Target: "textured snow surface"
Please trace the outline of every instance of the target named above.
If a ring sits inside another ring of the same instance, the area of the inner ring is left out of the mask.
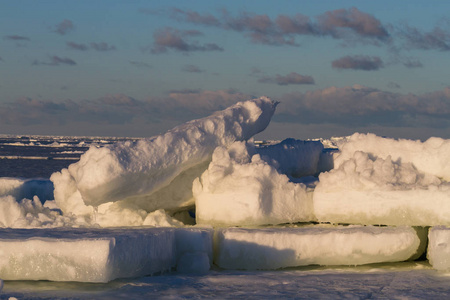
[[[93,213],[93,206],[115,202],[116,206],[111,209],[117,212],[124,209],[133,210],[136,219],[145,218],[144,214],[158,209],[172,210],[194,204],[192,197],[192,181],[205,170],[216,147],[229,145],[236,141],[246,140],[265,129],[275,111],[276,103],[265,97],[238,103],[224,110],[205,118],[188,122],[175,128],[160,136],[134,142],[121,142],[101,148],[92,147],[81,157],[80,161],[69,166],[69,168],[53,174],[51,179],[55,186],[55,200],[63,212],[80,215]],[[101,226],[108,226],[107,222]]]
[[[355,265],[386,262],[397,262],[407,260],[423,252],[426,235],[425,231],[417,231],[411,227],[375,227],[371,226],[325,227],[313,226],[309,227],[289,228],[226,228],[217,230],[215,234],[215,263],[220,267],[227,269],[244,269],[248,270],[263,269],[274,269],[299,266],[314,265]]]
[[[341,162],[333,170],[319,174],[319,181],[314,192],[314,212],[320,222],[362,224],[406,225],[417,226],[450,225],[450,184],[433,175],[421,172],[410,163],[403,161],[402,156],[394,162],[389,155],[387,158],[376,157],[360,151],[356,151],[353,156]],[[408,148],[403,150],[408,153]]]
[[[429,232],[429,238],[427,256],[431,265],[437,270],[450,271],[450,228],[445,226],[437,226],[431,228]]]
[[[53,190],[53,184],[50,180],[46,179],[26,179],[16,178],[0,177],[0,197],[5,196],[11,196],[19,200],[25,199],[33,199],[34,196],[36,196],[43,202],[54,199]]]
[[[193,192],[195,200],[197,223],[215,225],[258,225],[313,221],[312,189],[301,183],[293,183],[290,178],[317,174],[319,161],[323,148],[322,144],[318,142],[308,142],[289,139],[278,144],[255,149],[253,144],[245,142],[236,142],[227,148],[219,147],[214,151],[211,163],[200,179],[195,180],[193,186]]]
[[[399,160],[403,163],[410,163],[416,168],[422,172],[431,174],[449,181],[450,179],[450,140],[442,139],[443,138],[433,137],[424,142],[404,139],[394,139],[377,136],[373,134],[366,134],[356,133],[346,139],[337,143],[341,152],[336,157],[334,166],[338,167],[348,159],[352,158],[356,151],[360,151],[365,152],[373,156],[385,159],[389,156],[394,162]]]
[[[4,280],[41,280],[64,281],[97,282],[106,282],[119,278],[144,276],[169,270],[176,264],[175,241],[175,234],[173,229],[166,228],[162,229],[153,228],[139,229],[73,229],[55,228],[53,229],[0,229],[0,277]]]

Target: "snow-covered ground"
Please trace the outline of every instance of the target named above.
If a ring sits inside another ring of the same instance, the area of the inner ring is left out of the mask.
[[[0,177],[0,278],[5,279],[2,297],[101,298],[145,297],[174,298],[330,298],[444,298],[450,296],[450,246],[450,182],[450,141],[436,138],[425,141],[398,140],[357,133],[349,137],[303,141],[290,139],[274,142],[254,142],[251,136],[267,128],[277,103],[263,97],[239,103],[213,115],[181,125],[160,136],[144,139],[116,139],[28,137],[0,136],[1,154],[0,166],[8,174]],[[8,175],[15,161],[35,161],[48,168],[56,168],[48,162],[63,160],[68,165],[51,170],[52,176]]]

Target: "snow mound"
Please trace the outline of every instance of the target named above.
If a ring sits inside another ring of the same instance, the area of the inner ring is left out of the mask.
[[[360,224],[404,225],[417,226],[450,225],[450,183],[442,181],[434,175],[419,170],[410,162],[405,162],[402,155],[394,161],[389,155],[385,158],[377,157],[361,151],[354,151],[353,156],[343,161],[338,159],[334,170],[319,174],[319,181],[314,192],[314,212],[320,222]],[[403,149],[403,152],[408,153],[408,149]]]
[[[175,266],[175,237],[173,229],[158,229],[154,228],[138,229],[70,229],[56,228],[54,229],[0,229],[0,245],[1,249],[0,270],[0,277],[4,280],[42,280],[92,282],[107,282],[118,278],[135,277],[148,275],[169,270]]]
[[[319,160],[323,147],[320,142],[306,142],[289,139],[278,144],[260,148],[255,148],[253,144],[245,142],[236,142],[228,148],[219,147],[214,151],[211,163],[200,179],[194,180],[193,191],[196,207],[196,219],[198,224],[223,225],[260,225],[310,221],[314,220],[312,198],[312,189],[301,183],[293,183],[290,178],[317,174],[318,170]]]
[[[227,269],[244,269],[248,270],[263,269],[276,269],[290,267],[312,265],[356,265],[385,262],[397,262],[415,258],[424,247],[426,236],[426,232],[420,232],[420,237],[416,230],[411,227],[378,227],[366,226],[330,227],[310,226],[312,227],[288,228],[260,228],[256,229],[242,228],[226,228],[216,230],[215,239],[215,263],[220,267]]]
[[[401,160],[402,163],[412,163],[416,168],[422,172],[431,174],[449,181],[450,179],[450,140],[434,137],[430,138],[425,142],[403,139],[399,140],[377,136],[373,134],[366,134],[356,133],[338,144],[340,152],[335,159],[335,166],[338,167],[353,156],[355,152],[360,151],[365,152],[375,157],[386,159],[389,155],[393,161]]]
[[[206,169],[215,148],[219,146],[227,146],[236,141],[247,140],[267,127],[274,112],[277,103],[265,97],[241,102],[205,118],[191,121],[177,127],[160,136],[134,142],[120,142],[101,148],[92,147],[81,157],[80,161],[69,166],[69,168],[53,174],[51,179],[55,186],[55,199],[63,212],[72,212],[78,214],[92,214],[92,208],[108,202],[122,202],[123,206],[138,208],[150,212],[158,209],[173,210],[194,204],[192,197],[192,181]]]

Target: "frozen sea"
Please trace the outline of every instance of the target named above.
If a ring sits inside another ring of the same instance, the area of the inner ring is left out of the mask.
[[[0,299],[8,299],[12,297],[19,299],[176,299],[184,298],[189,299],[207,298],[222,299],[244,298],[249,299],[274,298],[315,299],[445,299],[450,297],[450,274],[434,270],[425,259],[421,261],[390,264],[380,264],[352,267],[304,267],[273,271],[236,271],[222,270],[216,267],[205,274],[180,274],[175,271],[141,278],[115,280],[105,284],[38,281],[5,281],[0,295]],[[0,140],[0,177],[41,178],[48,178],[53,172],[58,171],[76,161],[91,146],[102,146],[125,138],[59,137],[29,136],[15,136],[1,135]]]

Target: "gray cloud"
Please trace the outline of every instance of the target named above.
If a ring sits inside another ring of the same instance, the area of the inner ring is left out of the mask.
[[[418,60],[406,59],[403,63],[404,66],[408,68],[422,68],[423,66],[423,64]]]
[[[136,67],[141,68],[151,68],[153,67],[149,64],[144,62],[138,61],[129,61],[130,64]]]
[[[67,42],[66,45],[67,45],[69,49],[82,51],[86,51],[90,48],[85,44],[81,44],[73,42]]]
[[[201,73],[205,71],[201,69],[197,66],[193,65],[185,65],[184,67],[183,65],[182,71],[193,73]]]
[[[284,94],[280,99],[281,103],[277,109],[277,121],[288,120],[296,123],[309,124],[332,123],[339,124],[343,126],[367,126],[374,125],[400,127],[411,127],[450,128],[450,87],[443,90],[419,95],[394,93],[356,85],[357,86],[340,88],[334,87],[303,93]]]
[[[90,45],[92,49],[103,52],[116,50],[116,47],[112,45],[110,45],[104,42],[92,42]]]
[[[68,42],[65,44],[67,45],[69,49],[73,50],[86,51],[90,49],[92,49],[96,51],[103,52],[116,50],[116,47],[113,45],[109,45],[108,43],[102,42],[91,42],[89,46],[85,44],[82,43]]]
[[[173,8],[170,13],[171,13],[171,17],[180,21],[183,21],[191,23],[204,25],[211,26],[219,26],[221,23],[218,18],[210,14],[206,14],[202,15],[200,13],[193,11],[187,11],[176,8]]]
[[[293,16],[283,15],[279,15],[273,20],[267,15],[261,15],[244,12],[235,17],[224,8],[219,16],[215,16],[210,14],[202,14],[195,11],[173,8],[168,15],[173,19],[198,25],[211,26],[243,33],[254,43],[270,45],[282,45],[299,46],[295,39],[297,36],[314,36],[321,37],[330,36],[334,38],[353,42],[359,42],[376,44],[389,42],[390,36],[387,27],[372,15],[360,11],[356,8],[329,11],[313,19],[303,15],[297,14]]]
[[[354,7],[350,9],[340,9],[329,11],[318,17],[318,26],[323,34],[330,35],[336,38],[345,38],[349,34],[355,34],[361,37],[368,38],[372,38],[380,40],[384,40],[388,39],[390,35],[384,25],[382,25],[380,21],[371,15],[363,12]]]
[[[181,52],[186,53],[194,51],[223,51],[223,49],[217,45],[212,43],[200,44],[196,41],[190,42],[189,38],[193,36],[199,36],[203,34],[199,31],[193,30],[188,30],[182,31],[169,27],[165,27],[167,28],[160,29],[154,32],[154,45],[150,48],[151,53],[156,54],[165,53],[169,51],[169,49]]]
[[[71,126],[79,122],[87,122],[92,124],[115,125],[133,124],[137,121],[147,123],[149,127],[147,130],[151,130],[155,124],[166,122],[172,124],[187,121],[193,118],[199,118],[210,114],[215,111],[223,109],[237,102],[251,98],[251,96],[228,90],[211,91],[189,90],[171,92],[167,97],[153,97],[141,100],[122,94],[105,96],[97,99],[75,101],[70,99],[59,101],[28,98],[21,98],[12,102],[0,104],[0,124],[19,126],[42,125],[50,126],[57,125]]]
[[[350,69],[357,70],[372,71],[377,70],[383,67],[383,62],[380,58],[375,56],[372,57],[368,56],[357,55],[353,56],[346,56],[336,60],[332,61],[332,67],[338,69]]]
[[[301,75],[295,72],[291,72],[291,73],[284,76],[278,74],[274,77],[264,77],[259,79],[258,82],[265,83],[274,83],[279,85],[306,84],[315,84],[313,77],[309,76]]]
[[[74,28],[73,22],[69,20],[66,19],[64,20],[55,26],[54,31],[56,33],[63,35],[67,34],[68,32],[73,30]]]
[[[36,65],[46,65],[50,66],[69,65],[76,65],[77,63],[73,60],[69,58],[65,58],[57,56],[50,56],[48,61],[40,61],[36,60],[31,64]]]
[[[444,28],[436,26],[432,31],[428,32],[423,32],[417,28],[405,25],[399,29],[399,36],[405,40],[405,48],[409,50],[410,49],[432,50],[449,51],[450,49],[450,28]]]
[[[5,41],[6,40],[19,41],[30,41],[30,38],[24,36],[14,35],[7,35],[9,36],[4,36]]]
[[[66,134],[64,130],[73,132],[74,128],[84,128],[85,131],[77,131],[76,134],[92,134],[92,130],[102,128],[103,132],[95,131],[96,134],[118,135],[117,130],[126,135],[136,135],[136,129],[145,136],[151,136],[167,130],[178,124],[196,118],[200,118],[227,107],[237,102],[255,97],[254,96],[230,90],[207,91],[197,90],[173,91],[165,97],[155,97],[139,100],[126,95],[111,95],[91,100],[65,100],[61,101],[23,98],[7,103],[0,103],[0,123],[3,128],[22,128],[23,132],[28,132],[37,126],[61,130],[58,134]],[[326,126],[326,134],[343,133],[350,134],[356,130],[372,130],[372,128],[382,128],[386,132],[390,130],[400,132],[419,132],[424,136],[433,132],[446,132],[450,127],[450,88],[420,95],[395,93],[357,85],[352,87],[334,87],[302,93],[296,92],[283,95],[275,99],[281,102],[269,128],[283,127],[283,135],[290,128],[305,130],[308,128],[317,130],[322,126]]]

